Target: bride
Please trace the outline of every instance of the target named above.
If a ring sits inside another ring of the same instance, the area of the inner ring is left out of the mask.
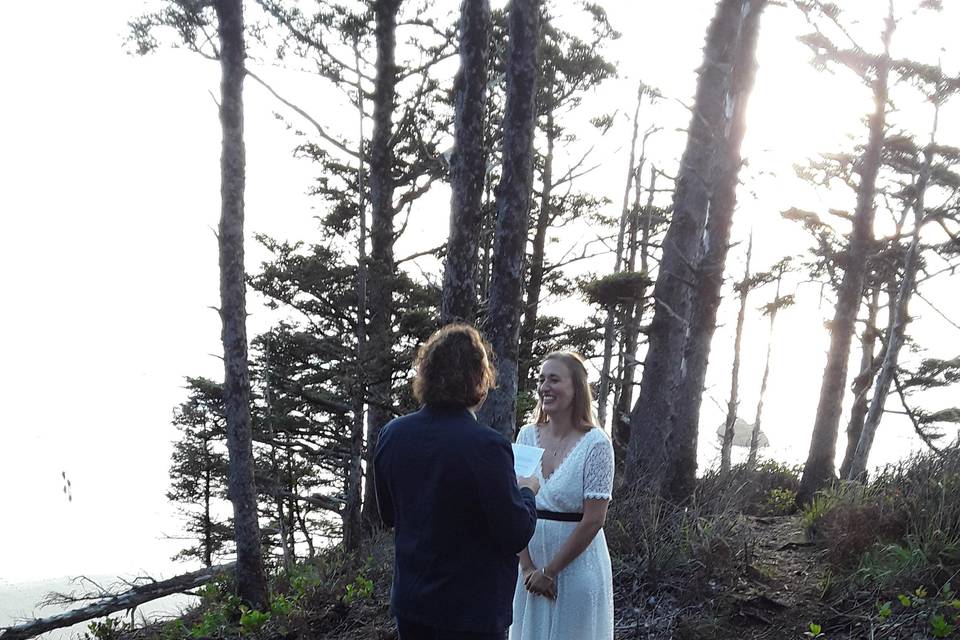
[[[556,352],[548,355],[542,365],[539,379],[536,423],[522,427],[517,439],[518,443],[544,448],[539,472],[540,490],[537,496],[538,520],[535,532],[526,549],[520,553],[520,573],[514,599],[510,640],[613,640],[613,599],[611,562],[602,528],[611,496],[614,468],[612,444],[605,433],[594,424],[591,395],[584,362],[579,355],[569,352]]]

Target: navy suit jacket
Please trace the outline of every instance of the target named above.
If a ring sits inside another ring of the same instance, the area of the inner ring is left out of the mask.
[[[534,494],[528,489],[518,489],[510,444],[501,434],[479,423],[468,410],[427,406],[416,412],[393,420],[381,430],[374,460],[375,487],[380,513],[384,523],[395,528],[395,562],[391,601],[392,612],[399,618],[445,630],[484,633],[502,632],[512,623],[512,602],[518,574],[518,553],[526,547],[536,528],[536,507]]]

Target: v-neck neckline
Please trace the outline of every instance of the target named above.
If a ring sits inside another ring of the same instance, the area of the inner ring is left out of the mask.
[[[565,463],[592,431],[593,427],[586,431],[569,450],[553,470],[549,476],[545,476],[543,472],[543,458],[541,458],[540,469],[541,480],[545,483],[555,477]],[[535,423],[534,427],[535,439],[537,447],[542,448],[540,441],[540,429],[541,425]]]

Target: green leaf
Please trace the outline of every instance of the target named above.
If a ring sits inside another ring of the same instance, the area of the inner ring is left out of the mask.
[[[878,614],[881,619],[887,619],[892,613],[892,601],[887,601],[878,606]]]
[[[954,631],[954,626],[947,621],[943,615],[938,614],[931,617],[930,622],[934,637],[941,638],[949,636]]]

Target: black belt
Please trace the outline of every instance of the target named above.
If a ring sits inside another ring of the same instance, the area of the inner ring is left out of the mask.
[[[583,513],[563,512],[557,512],[537,509],[537,515],[538,519],[568,522],[580,522],[583,518]]]

